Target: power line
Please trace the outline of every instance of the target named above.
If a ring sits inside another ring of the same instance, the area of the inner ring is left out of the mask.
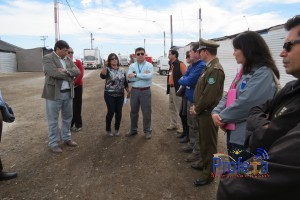
[[[73,15],[77,22],[80,27],[82,28],[82,27],[75,15],[72,9],[69,4],[68,0],[66,0],[66,2]]]
[[[201,7],[197,0],[193,0],[200,6],[198,7]]]

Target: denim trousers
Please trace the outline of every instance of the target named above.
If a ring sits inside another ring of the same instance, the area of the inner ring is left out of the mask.
[[[241,158],[241,160],[239,161],[243,162],[247,160],[253,156],[247,151],[247,150],[246,146],[233,143],[230,143],[230,136],[231,132],[229,130],[227,133],[227,145],[228,155],[232,157],[236,162],[240,156]],[[230,157],[230,161],[234,161],[231,159]]]
[[[49,147],[53,147],[58,146],[60,139],[60,132],[63,141],[67,141],[71,140],[71,136],[70,127],[73,114],[71,92],[68,92],[64,93],[60,93],[60,95],[58,99],[53,101],[54,100],[46,100],[46,113],[48,124],[48,133],[49,141],[48,145]],[[61,111],[61,117],[62,121],[61,126],[61,132],[58,124],[58,120],[60,111]]]
[[[109,93],[108,92],[104,92],[104,98],[107,106],[106,123],[106,131],[111,131],[111,123],[115,113],[115,130],[119,130],[122,116],[122,111],[124,100],[124,96],[125,95],[116,97],[109,95]]]

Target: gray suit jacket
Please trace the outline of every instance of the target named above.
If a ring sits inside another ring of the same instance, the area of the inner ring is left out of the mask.
[[[73,79],[80,74],[80,70],[79,70],[71,59],[67,57],[65,58],[67,72],[63,72],[58,69],[63,69],[63,67],[57,56],[53,51],[51,54],[48,54],[43,57],[43,62],[42,60],[45,76],[45,80],[44,87],[42,95],[42,99],[43,98],[50,100],[55,100],[59,97],[62,84],[64,80],[69,82],[71,90],[71,95],[73,99],[74,96],[74,88]]]

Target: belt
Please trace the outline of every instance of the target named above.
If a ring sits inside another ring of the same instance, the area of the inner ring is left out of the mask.
[[[132,87],[132,89],[140,90],[141,91],[150,89],[150,87],[146,87],[140,88]]]
[[[70,92],[72,90],[70,89],[63,89],[65,90],[60,90],[61,94],[62,93]]]

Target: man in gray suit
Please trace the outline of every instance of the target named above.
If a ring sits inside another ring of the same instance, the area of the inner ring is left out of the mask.
[[[62,124],[61,131],[61,136],[63,141],[65,145],[72,147],[78,146],[78,144],[71,139],[71,134],[70,129],[72,117],[72,99],[74,96],[74,86],[73,82],[74,78],[80,74],[80,70],[78,69],[70,58],[66,56],[68,52],[69,47],[68,43],[62,40],[60,40],[55,43],[54,50],[51,54],[48,54],[43,57],[43,65],[45,76],[45,82],[42,97],[46,99],[46,112],[48,124],[48,131],[49,141],[48,145],[51,151],[55,153],[62,153],[62,149],[59,147],[60,135],[60,130],[58,126],[58,122],[59,112],[61,111]]]

